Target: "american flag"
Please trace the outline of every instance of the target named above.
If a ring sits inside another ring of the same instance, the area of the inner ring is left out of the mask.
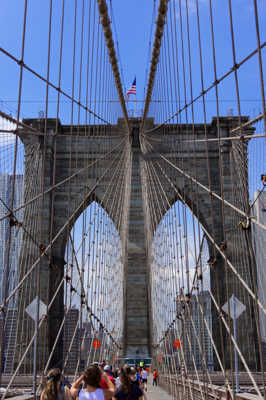
[[[126,94],[127,100],[129,100],[129,95],[131,94],[135,94],[136,96],[136,77],[135,77],[132,84],[129,88]]]

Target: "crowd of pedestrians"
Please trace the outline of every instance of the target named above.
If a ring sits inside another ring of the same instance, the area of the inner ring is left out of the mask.
[[[126,365],[119,369],[113,371],[110,365],[94,363],[87,368],[81,376],[71,385],[64,377],[58,368],[50,370],[43,385],[43,389],[39,400],[128,400],[148,400],[146,395],[149,370],[143,366],[136,366],[136,368],[130,367]],[[153,379],[153,385],[157,387],[158,373],[155,368],[152,375]]]

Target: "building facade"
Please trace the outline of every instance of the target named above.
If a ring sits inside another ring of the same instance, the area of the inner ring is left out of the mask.
[[[16,347],[16,333],[18,313],[17,309],[13,309],[9,308],[6,314],[5,330],[4,341],[4,351],[2,361],[2,371],[7,374],[13,373],[14,369],[14,363]],[[2,325],[2,312],[0,315],[0,330]]]
[[[9,265],[8,282],[8,295],[17,284],[18,276],[18,268],[20,252],[22,244],[22,231],[21,227],[13,226],[11,230]],[[8,239],[10,227],[10,218],[5,218],[0,225],[0,299],[1,303],[3,302],[4,290],[4,272],[6,267],[8,250]],[[0,218],[8,213],[12,202],[12,189],[13,179],[12,175],[6,174],[0,174],[0,192],[2,201],[0,203]],[[13,209],[14,209],[23,204],[23,185],[24,175],[16,175],[15,177]],[[14,214],[15,218],[21,223],[23,220],[23,209]],[[16,295],[8,303],[7,307],[12,309],[16,308]]]
[[[212,335],[212,323],[211,302],[211,298],[208,291],[204,291],[198,295],[198,300],[195,294],[190,299],[189,308],[189,312],[186,313],[184,324],[183,349],[185,362],[189,370],[195,370],[194,362],[197,369],[205,369],[203,357],[205,357],[207,367],[211,372],[214,366],[213,359],[213,350],[210,335],[203,319],[203,315],[210,331]],[[203,313],[199,310],[201,306]]]
[[[4,373],[10,373],[13,371],[15,350],[16,350],[17,313],[17,297],[15,294],[8,303],[6,316],[4,340],[4,350],[1,362],[1,368]],[[10,248],[7,283],[7,296],[14,289],[18,282],[18,275],[19,259],[22,243],[22,229],[18,226],[13,226],[11,229]],[[10,218],[5,218],[0,225],[0,301],[2,305],[4,298],[4,288],[5,284],[4,279],[5,270],[7,265],[8,245],[10,225]],[[12,194],[13,176],[9,174],[0,174],[0,194],[1,198],[0,207],[0,218],[7,214],[9,212],[12,205]],[[23,204],[24,194],[23,187],[24,175],[16,175],[15,178],[13,210],[22,204]],[[14,214],[15,218],[21,223],[23,220],[23,210],[20,210]],[[2,324],[2,313],[0,319],[0,327]]]
[[[79,345],[80,341],[79,340],[80,336],[79,321],[79,310],[73,307],[69,309],[66,315],[66,318],[64,326],[63,345],[63,353],[64,357],[65,369],[67,373],[74,373],[77,366],[78,357],[79,353]]]

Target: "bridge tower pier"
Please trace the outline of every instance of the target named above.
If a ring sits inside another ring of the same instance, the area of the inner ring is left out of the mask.
[[[132,130],[131,146],[132,164],[127,173],[131,186],[123,196],[131,196],[125,203],[129,208],[124,211],[124,218],[128,218],[128,232],[120,232],[121,236],[127,239],[123,245],[124,250],[125,276],[125,339],[124,348],[126,356],[142,357],[149,356],[153,342],[150,317],[151,301],[149,296],[150,274],[150,248],[152,237],[148,237],[149,229],[149,207],[146,189],[147,178],[145,164],[165,154],[178,167],[175,171],[164,161],[165,174],[171,176],[171,185],[164,175],[160,177],[165,191],[169,196],[169,204],[173,205],[178,200],[182,200],[192,211],[203,227],[214,239],[214,245],[209,238],[211,273],[211,287],[215,288],[218,282],[219,293],[215,294],[221,306],[233,292],[247,307],[247,312],[238,320],[239,346],[250,367],[256,370],[257,362],[256,335],[252,303],[229,268],[225,266],[225,260],[218,251],[214,251],[215,246],[226,246],[225,254],[252,289],[253,285],[251,275],[253,266],[250,262],[242,264],[242,259],[250,260],[249,247],[241,248],[243,258],[239,256],[239,252],[235,245],[239,240],[250,240],[250,232],[241,231],[238,225],[243,219],[228,206],[222,209],[220,200],[213,196],[212,191],[236,206],[235,190],[240,190],[245,200],[245,207],[248,207],[248,195],[246,163],[243,159],[243,153],[232,141],[222,141],[219,149],[216,141],[208,143],[208,162],[204,140],[195,148],[193,142],[194,135],[199,139],[205,139],[205,128],[203,124],[189,125],[169,124],[166,135],[160,135],[160,130],[153,134],[156,145],[152,150],[142,143],[139,136],[140,119],[131,119]],[[24,218],[24,226],[28,227],[24,233],[20,262],[20,280],[24,276],[54,235],[59,234],[46,256],[41,257],[40,267],[40,298],[47,306],[54,296],[58,283],[62,280],[65,267],[65,248],[70,230],[78,217],[93,200],[98,201],[102,199],[109,176],[90,194],[90,189],[101,172],[101,168],[93,170],[87,169],[67,185],[63,185],[47,193],[25,207]],[[81,127],[71,127],[72,146],[75,150],[77,164],[69,171],[70,147],[70,126],[59,126],[59,136],[54,137],[56,120],[48,120],[46,143],[46,159],[42,160],[44,137],[21,131],[20,135],[25,147],[25,203],[41,192],[41,178],[44,165],[44,193],[52,186],[54,156],[56,151],[56,182],[60,182],[74,172],[84,166],[84,158],[95,159],[95,153],[98,158],[106,147],[105,143],[116,145],[125,131],[123,120],[119,120],[117,125],[104,127],[105,136],[86,138],[80,134]],[[39,335],[38,353],[40,357],[38,364],[39,369],[43,369],[54,343],[64,316],[64,290],[62,286]],[[36,296],[36,269],[30,273],[30,285],[22,285],[19,294],[19,318],[25,328],[18,335],[17,363],[24,349],[25,338],[28,342],[33,333],[33,323],[24,310]],[[220,330],[219,313],[213,304],[212,317],[212,327],[215,343],[220,354],[224,353],[226,366],[230,365],[230,352],[229,339],[224,329]],[[238,119],[231,117],[224,117],[219,120],[221,135],[227,137],[234,126],[238,125]],[[50,364],[59,366],[62,362],[62,337],[60,337]],[[217,118],[207,126],[207,138],[217,138]],[[27,120],[27,124],[36,126],[41,133],[43,120]],[[24,360],[25,372],[31,372],[32,354]],[[194,175],[196,170],[199,182],[210,191],[200,187],[188,177]],[[210,183],[208,180],[207,161],[210,167]],[[110,165],[111,155],[102,166]],[[42,200],[44,205],[44,213],[40,215]],[[153,127],[153,120],[148,119],[149,127]],[[191,139],[192,144],[185,145],[185,140]],[[157,214],[157,225],[161,219],[161,214]],[[215,359],[215,368],[219,368],[219,362]],[[237,165],[244,162],[240,171]],[[63,228],[69,219],[68,229]],[[35,234],[33,243],[31,232]],[[75,138],[75,129],[79,133]],[[187,175],[181,174],[181,168]],[[222,162],[222,177],[220,172]]]

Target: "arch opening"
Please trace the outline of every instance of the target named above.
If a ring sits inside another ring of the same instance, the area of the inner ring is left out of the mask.
[[[112,363],[113,353],[112,340],[121,345],[123,330],[123,280],[122,245],[119,234],[113,222],[106,212],[96,201],[92,201],[90,205],[81,213],[70,231],[65,250],[66,272],[67,276],[64,287],[64,299],[65,321],[63,344],[65,357],[64,362],[66,370],[75,371],[77,361],[83,369],[88,363],[102,359]]]
[[[153,335],[152,339],[153,347],[157,349],[154,358],[163,357],[165,363],[169,364],[170,371],[178,366],[184,365],[187,370],[204,370],[206,365],[209,370],[213,370],[213,350],[211,338],[212,332],[212,322],[210,288],[209,246],[199,221],[192,213],[188,207],[180,201],[175,201],[171,207],[166,213],[158,225],[153,239],[151,252],[152,258],[150,274],[151,278],[150,294],[152,301],[152,329]]]

